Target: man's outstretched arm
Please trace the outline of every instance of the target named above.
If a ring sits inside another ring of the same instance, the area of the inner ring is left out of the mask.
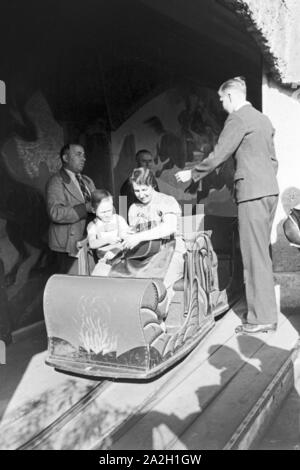
[[[177,181],[187,181],[192,178],[195,181],[202,179],[214,170],[229,158],[238,148],[246,133],[246,130],[242,120],[237,115],[230,115],[227,119],[213,151],[209,155],[209,156],[200,163],[196,164],[191,170],[184,170],[175,174]]]

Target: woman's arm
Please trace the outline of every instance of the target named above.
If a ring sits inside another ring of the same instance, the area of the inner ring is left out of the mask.
[[[141,241],[146,241],[158,239],[167,237],[172,235],[176,233],[177,227],[177,218],[176,214],[170,213],[164,215],[164,219],[160,224],[155,227],[145,231],[138,233],[141,237]]]
[[[127,249],[132,249],[140,243],[144,241],[148,241],[158,239],[165,238],[172,235],[176,233],[177,227],[177,215],[172,213],[164,214],[164,218],[161,224],[151,229],[136,233],[125,238],[123,243],[123,247]]]

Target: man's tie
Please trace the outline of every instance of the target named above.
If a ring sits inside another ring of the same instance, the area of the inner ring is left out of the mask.
[[[91,194],[89,189],[80,173],[77,173],[76,175],[76,179],[78,180],[82,194],[86,203],[91,201]]]

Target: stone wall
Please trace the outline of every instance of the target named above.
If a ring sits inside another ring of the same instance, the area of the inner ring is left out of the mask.
[[[0,186],[1,190],[0,207],[0,272],[0,291],[0,338],[5,335],[2,324],[4,315],[9,317],[10,326],[13,331],[43,318],[42,301],[43,288],[47,279],[52,272],[51,257],[47,244],[48,218],[44,196],[46,183],[50,175],[60,167],[59,151],[63,143],[63,129],[56,121],[45,97],[40,91],[36,91],[22,106],[15,106],[10,102],[7,106],[6,124],[11,128],[10,133],[1,128],[0,137]]]
[[[299,44],[300,34],[300,2],[297,0],[221,0],[221,2],[238,14],[245,24],[248,31],[256,40],[261,50],[265,60],[268,64],[274,78],[285,85],[300,83],[300,49],[295,45]]]
[[[276,215],[272,234],[274,267],[275,271],[300,271],[300,254],[297,248],[290,246],[283,233],[282,224],[291,208],[300,203],[300,135],[299,131],[300,113],[300,90],[288,90],[279,85],[265,74],[263,80],[263,111],[271,120],[275,128],[275,147],[279,163],[278,178],[280,190],[280,199]]]
[[[190,213],[194,210],[197,203],[204,205],[206,214],[231,217],[237,215],[237,210],[232,196],[233,184],[233,163],[231,159],[225,163],[220,171],[214,172],[201,183],[190,187],[190,182],[183,184],[177,184],[175,177],[175,173],[189,164],[196,158],[201,159],[205,158],[212,149],[222,128],[225,116],[222,110],[216,91],[206,87],[192,87],[187,84],[184,86],[169,89],[150,100],[142,106],[113,133],[111,137],[112,156],[114,161],[114,177],[116,202],[121,186],[131,173],[136,164],[135,157],[136,151],[143,149],[150,150],[155,159],[155,165],[153,169],[161,192],[171,195],[176,198],[183,210]],[[198,157],[194,156],[193,152],[198,152]]]

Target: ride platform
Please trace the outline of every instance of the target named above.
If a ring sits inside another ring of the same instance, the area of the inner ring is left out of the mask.
[[[240,323],[239,316],[243,311],[245,305],[241,302],[222,318],[195,349],[179,363],[154,380],[128,381],[87,379],[61,373],[45,365],[46,351],[34,355],[28,363],[22,365],[22,354],[17,352],[24,347],[22,341],[9,347],[7,353],[7,365],[0,365],[0,401],[5,408],[0,425],[0,449],[120,449],[165,450],[247,449],[254,448],[279,405],[294,384],[299,349],[298,336],[300,322],[294,313],[289,316],[280,314],[278,329],[275,333],[263,333],[252,336],[236,335],[234,329]],[[14,356],[19,358],[19,375],[17,379],[9,360]]]

